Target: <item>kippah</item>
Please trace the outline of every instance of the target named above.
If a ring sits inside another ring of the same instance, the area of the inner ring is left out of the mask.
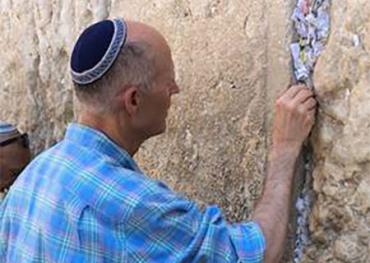
[[[14,138],[19,136],[20,134],[17,128],[11,124],[6,122],[0,121],[0,143],[7,140]]]
[[[16,127],[11,124],[1,121],[0,122],[0,135],[9,134],[16,132],[17,132],[17,131]]]
[[[111,67],[116,60],[122,47],[125,43],[127,38],[127,23],[121,18],[110,20],[104,20],[94,24],[85,29],[79,37],[74,47],[71,58],[71,73],[73,82],[74,82],[80,85],[85,85],[93,83],[102,77]]]

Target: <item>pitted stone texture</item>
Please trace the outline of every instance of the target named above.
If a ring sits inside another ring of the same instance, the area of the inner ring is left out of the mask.
[[[315,150],[316,167],[314,173],[314,189],[316,193],[316,200],[310,222],[313,244],[308,248],[304,262],[370,262],[370,138],[370,106],[370,2],[365,0],[361,1],[348,1],[333,2],[332,9],[332,32],[326,50],[321,57],[315,71],[315,81],[318,97],[321,107],[317,128],[314,133],[313,141]]]

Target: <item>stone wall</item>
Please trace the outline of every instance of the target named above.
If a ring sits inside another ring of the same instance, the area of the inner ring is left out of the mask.
[[[223,208],[229,220],[236,221],[247,218],[261,191],[265,172],[274,99],[290,83],[291,73],[289,46],[293,35],[290,17],[295,1],[271,0],[160,0],[156,1],[74,0],[1,0],[0,5],[0,45],[2,52],[0,56],[0,119],[19,123],[22,129],[30,133],[35,153],[39,152],[61,138],[67,123],[73,119],[73,97],[68,70],[68,56],[78,33],[86,25],[103,18],[121,16],[150,23],[165,35],[173,51],[178,81],[182,91],[174,99],[168,122],[168,133],[152,139],[145,144],[137,156],[139,163],[150,176],[162,179],[175,189],[194,199],[200,204],[217,204]],[[369,171],[370,147],[367,143],[370,137],[367,99],[370,95],[369,56],[370,40],[369,5],[366,0],[333,2],[332,19],[332,32],[328,47],[319,62],[315,79],[321,106],[318,125],[313,137],[316,163],[314,185],[317,196],[310,227],[313,232],[313,243],[305,257],[306,262],[367,262],[369,255]]]
[[[326,50],[321,57],[316,68],[315,78],[316,88],[321,107],[318,125],[313,137],[315,155],[314,188],[316,195],[316,199],[310,224],[310,228],[312,232],[313,243],[306,254],[306,262],[370,262],[370,103],[370,2],[366,0],[347,0],[332,4],[332,31]]]

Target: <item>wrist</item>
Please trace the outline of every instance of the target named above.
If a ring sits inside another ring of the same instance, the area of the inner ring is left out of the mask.
[[[273,179],[277,179],[285,187],[290,188],[293,178],[297,160],[300,152],[298,148],[277,147],[270,150],[269,157],[268,174],[268,178]]]
[[[273,143],[271,147],[271,151],[269,151],[273,154],[284,155],[290,155],[298,157],[302,147],[302,144],[300,143]]]
[[[290,160],[293,162],[295,162],[299,155],[301,150],[302,145],[294,144],[289,144],[283,143],[285,144],[274,144],[271,146],[270,155],[270,161],[276,160],[283,159],[287,161]]]

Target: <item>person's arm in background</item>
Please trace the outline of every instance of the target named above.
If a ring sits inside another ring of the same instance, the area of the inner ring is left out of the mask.
[[[316,101],[313,97],[313,93],[303,85],[293,86],[277,99],[275,109],[275,116],[272,135],[272,146],[270,151],[268,169],[263,194],[254,211],[252,219],[260,225],[264,234],[266,242],[265,263],[279,262],[284,251],[285,246],[291,199],[292,186],[296,161],[301,149],[303,141],[306,139],[314,123],[316,107]]]

